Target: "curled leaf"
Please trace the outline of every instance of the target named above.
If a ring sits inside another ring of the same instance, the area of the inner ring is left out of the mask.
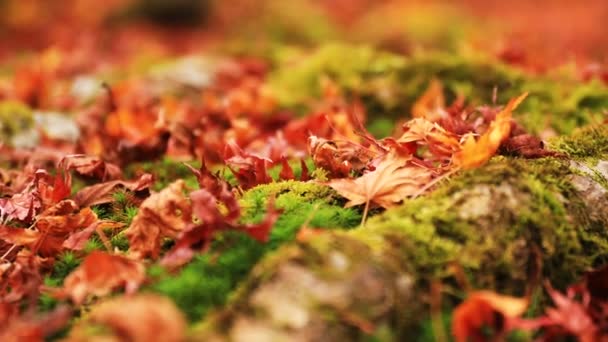
[[[129,227],[125,232],[130,244],[129,252],[138,257],[144,257],[149,256],[156,258],[160,252],[161,244],[163,238],[174,238],[188,226],[192,221],[192,212],[190,202],[184,194],[185,188],[185,182],[182,180],[177,180],[161,191],[150,196],[142,203],[137,214]]]
[[[511,131],[511,123],[512,111],[516,109],[521,102],[527,97],[528,93],[524,93],[518,97],[510,100],[504,109],[497,114],[495,119],[490,125],[487,131],[476,141],[471,134],[466,138],[461,151],[456,154],[454,162],[464,169],[469,169],[479,167],[490,159],[496,152],[503,141],[508,138]]]

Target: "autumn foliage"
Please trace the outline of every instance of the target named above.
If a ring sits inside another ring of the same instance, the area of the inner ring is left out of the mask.
[[[282,18],[280,2],[240,0],[229,6],[218,1],[83,1],[0,1],[0,210],[0,341],[35,341],[66,336],[69,341],[87,341],[95,328],[120,341],[184,341],[192,334],[190,323],[174,301],[154,291],[156,285],[201,262],[218,268],[202,276],[230,278],[231,283],[216,286],[226,293],[200,295],[220,307],[253,267],[250,263],[221,257],[242,246],[242,255],[261,257],[291,240],[303,245],[323,236],[329,227],[299,223],[283,214],[304,209],[277,199],[289,190],[267,193],[246,202],[247,194],[281,182],[310,185],[327,190],[322,203],[351,210],[363,227],[369,218],[428,194],[459,175],[501,158],[567,158],[544,144],[545,138],[559,134],[551,127],[534,128],[525,118],[536,104],[545,100],[521,81],[556,67],[545,41],[524,40],[520,46],[512,36],[502,31],[453,39],[450,29],[441,34],[430,23],[428,37],[411,28],[397,33],[391,13],[421,13],[424,23],[426,7],[399,1],[294,1],[294,11],[308,16],[301,22]],[[468,292],[451,310],[451,334],[457,342],[501,340],[521,330],[549,342],[568,335],[583,341],[608,341],[608,268],[601,266],[564,291],[553,289],[549,278],[543,289],[553,302],[534,317],[527,315],[532,297],[516,298],[484,289]],[[487,52],[490,61],[518,69],[514,85],[482,74],[478,83],[438,70],[428,79],[403,72],[403,60],[458,43],[465,46],[446,51],[465,55]],[[560,41],[561,28],[555,28],[555,46],[569,45],[576,54],[572,83],[592,82],[603,91],[608,72],[595,47],[606,40],[582,23],[579,6],[562,4],[589,40]],[[373,49],[399,57],[367,63],[366,50],[353,50],[353,64],[313,59],[319,45],[336,38],[358,42],[368,40]],[[472,17],[499,18],[500,6],[465,0],[454,8],[473,13]],[[575,112],[586,103],[598,113],[601,94],[573,99],[564,107]],[[366,334],[374,333],[374,326],[343,314]],[[307,204],[315,194],[308,188],[294,195]],[[288,69],[295,82],[282,80],[276,68]],[[519,23],[512,32],[525,32],[535,25]],[[367,27],[386,16],[386,29]],[[551,11],[539,15],[539,22],[553,22]],[[264,27],[264,39],[252,38],[256,27]],[[472,87],[480,87],[493,97],[477,96]],[[237,268],[241,278],[227,276],[229,267]],[[304,25],[318,17],[323,18],[314,29]],[[461,17],[459,29],[469,32]],[[606,9],[593,1],[591,9]],[[562,113],[543,113],[553,119]],[[515,8],[528,6],[516,1]]]

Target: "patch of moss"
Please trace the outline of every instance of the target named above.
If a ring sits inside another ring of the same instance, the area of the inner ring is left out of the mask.
[[[240,280],[247,274],[249,270],[261,256],[264,248],[261,244],[242,233],[236,232],[229,232],[218,235],[213,243],[211,252],[198,256],[175,276],[163,275],[160,281],[153,285],[151,289],[171,298],[192,322],[201,319],[211,309],[225,303],[228,295]]]
[[[62,285],[63,281],[74,269],[80,265],[82,258],[78,257],[75,253],[68,251],[61,254],[57,259],[50,274],[44,278],[44,285],[51,287],[57,287]],[[39,310],[45,312],[54,309],[59,302],[55,297],[43,292],[39,299],[38,306]]]
[[[311,227],[325,228],[329,229],[354,227],[361,221],[360,213],[352,209],[345,209],[335,201],[335,193],[329,187],[319,184],[287,181],[261,185],[246,192],[240,202],[244,209],[243,214],[245,222],[256,222],[264,217],[269,198],[276,197],[275,206],[283,211],[272,229],[269,242],[264,244],[258,242],[241,232],[224,232],[216,236],[209,251],[203,255],[199,255],[176,276],[156,275],[160,280],[151,286],[151,290],[170,296],[192,321],[200,319],[211,309],[224,304],[239,282],[246,277],[251,269],[263,256],[295,238],[296,233],[304,223]]]
[[[608,126],[604,125],[597,125],[589,127],[583,128],[576,131],[572,134],[568,136],[563,136],[554,140],[549,143],[550,148],[565,154],[570,158],[581,159],[588,159],[597,160],[597,159],[608,156]]]
[[[444,265],[451,260],[458,260],[465,268],[474,269],[479,287],[508,289],[507,279],[524,285],[528,277],[521,263],[524,259],[533,257],[530,253],[533,248],[540,248],[544,263],[543,272],[557,284],[563,285],[575,280],[578,274],[595,263],[590,250],[604,251],[608,246],[607,241],[598,241],[579,227],[588,224],[588,219],[576,209],[582,205],[581,199],[565,179],[570,172],[567,161],[550,159],[531,161],[512,160],[505,163],[494,162],[483,168],[465,173],[458,180],[424,199],[407,203],[396,211],[388,212],[369,225],[376,225],[376,230],[396,226],[396,221],[400,222],[401,229],[418,247],[410,258],[423,275],[432,269],[439,275],[446,270]],[[489,275],[495,279],[484,280],[484,275]],[[562,269],[570,270],[568,274],[558,271]],[[499,204],[502,210],[494,209]]]
[[[84,247],[84,252],[88,254],[96,250],[103,250],[105,249],[104,245],[99,237],[95,234],[86,242],[86,243]]]
[[[304,112],[309,109],[313,99],[321,98],[321,78],[327,77],[337,84],[347,97],[356,97],[362,99],[367,109],[372,127],[377,126],[376,120],[408,117],[413,104],[425,90],[432,79],[438,79],[443,83],[447,102],[451,102],[459,95],[464,96],[468,104],[475,106],[492,104],[495,87],[497,104],[505,104],[510,99],[526,92],[531,93],[514,114],[518,122],[531,132],[538,133],[549,127],[561,134],[568,134],[579,126],[600,122],[604,118],[602,111],[608,109],[608,88],[597,81],[582,85],[573,72],[563,72],[540,76],[530,75],[486,56],[433,53],[417,54],[407,57],[381,52],[370,47],[342,44],[326,44],[309,54],[299,53],[289,53],[287,58],[279,58],[277,68],[270,76],[270,85],[282,105]]]
[[[58,279],[62,281],[68,274],[72,272],[75,268],[79,266],[82,260],[75,253],[68,251],[61,254],[56,262],[55,262],[51,276],[54,279]]]
[[[405,61],[403,57],[378,51],[368,46],[353,46],[336,43],[330,43],[322,46],[310,54],[298,53],[278,54],[278,65],[270,77],[270,86],[282,105],[290,107],[296,107],[308,104],[314,99],[318,99],[322,96],[321,78],[326,77],[337,83],[345,91],[358,93],[358,95],[373,94],[375,89],[364,89],[368,87],[375,88],[380,87],[385,90],[393,90],[397,84],[396,72],[404,66]],[[385,91],[387,100],[398,102],[397,98],[387,98],[392,96]]]

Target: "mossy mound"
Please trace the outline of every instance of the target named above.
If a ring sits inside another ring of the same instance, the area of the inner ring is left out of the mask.
[[[309,241],[284,247],[264,260],[240,289],[228,308],[213,316],[200,328],[201,336],[239,340],[247,334],[259,333],[270,339],[323,337],[327,340],[359,340],[380,333],[389,341],[419,335],[424,321],[429,319],[428,303],[431,283],[442,283],[446,310],[453,306],[464,296],[462,281],[468,282],[472,288],[481,288],[518,296],[533,293],[537,304],[531,310],[540,310],[546,301],[542,291],[542,279],[549,279],[555,287],[562,289],[586,271],[608,261],[608,232],[600,228],[608,225],[608,217],[593,214],[599,202],[605,208],[608,201],[606,189],[592,177],[571,166],[579,161],[563,158],[529,160],[498,157],[484,167],[458,175],[427,197],[409,201],[370,220],[365,227],[349,232],[330,232]],[[608,155],[596,144],[594,157],[606,161]],[[588,129],[604,137],[608,135],[606,128]],[[595,196],[597,203],[588,202],[590,191],[604,195]],[[573,148],[576,143],[563,141],[562,148]]]

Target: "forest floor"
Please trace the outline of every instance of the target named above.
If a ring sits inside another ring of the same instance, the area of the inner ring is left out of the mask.
[[[608,36],[600,29],[608,15],[605,1],[492,4],[485,1],[245,0],[226,2],[210,0],[130,0],[86,1],[0,0],[0,340],[5,341],[346,341],[531,341],[608,341]]]

